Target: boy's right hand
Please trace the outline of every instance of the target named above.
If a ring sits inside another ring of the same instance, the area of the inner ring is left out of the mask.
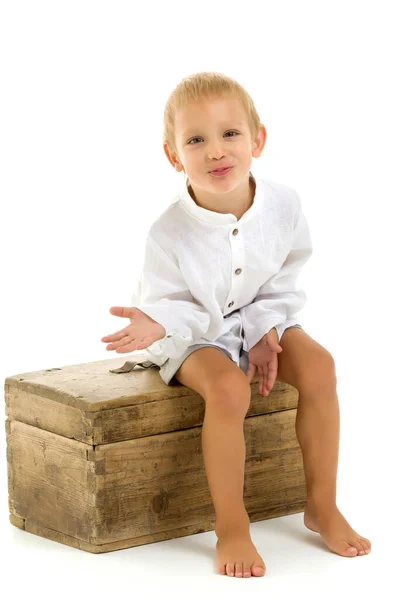
[[[107,335],[100,339],[104,342],[111,342],[106,348],[106,350],[115,350],[120,353],[125,353],[145,349],[156,341],[166,336],[166,330],[162,325],[151,318],[136,307],[117,307],[110,307],[110,313],[116,316],[130,319],[131,324],[113,334]]]

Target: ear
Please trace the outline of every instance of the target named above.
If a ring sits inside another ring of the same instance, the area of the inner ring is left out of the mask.
[[[180,163],[178,154],[170,149],[167,143],[164,143],[163,148],[166,155],[169,161],[174,168],[178,167],[177,166],[177,164],[180,168],[176,170],[181,170],[181,163]]]
[[[260,124],[258,132],[253,144],[252,157],[257,158],[261,155],[265,145],[267,137],[267,132],[265,126],[262,124]]]

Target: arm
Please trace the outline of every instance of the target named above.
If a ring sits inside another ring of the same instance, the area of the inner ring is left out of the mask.
[[[278,272],[262,285],[252,303],[240,309],[244,332],[245,342],[248,351],[257,344],[260,339],[274,327],[290,319],[295,320],[299,311],[303,308],[306,302],[306,296],[303,290],[296,290],[296,281],[303,265],[307,262],[312,253],[312,243],[309,228],[301,207],[301,201],[296,192],[297,202],[297,212],[291,249]]]
[[[189,345],[193,344],[207,333],[210,323],[210,316],[207,310],[193,298],[177,264],[166,252],[149,232],[146,242],[144,264],[141,276],[135,293],[132,298],[132,304],[164,327],[166,333],[164,337],[148,347],[152,354],[176,358],[182,355]]]

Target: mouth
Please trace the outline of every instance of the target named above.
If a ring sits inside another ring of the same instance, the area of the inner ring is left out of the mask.
[[[230,170],[234,167],[225,167],[227,168],[218,169],[208,172],[213,175],[219,176],[224,175],[230,172]]]

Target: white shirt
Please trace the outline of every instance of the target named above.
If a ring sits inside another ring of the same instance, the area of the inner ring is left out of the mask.
[[[298,314],[306,302],[305,291],[296,289],[296,281],[300,271],[312,254],[312,245],[308,225],[302,211],[300,198],[295,190],[284,185],[253,177],[256,185],[253,203],[238,221],[236,215],[218,213],[198,206],[190,195],[186,180],[182,189],[169,206],[152,225],[147,236],[142,273],[131,303],[163,326],[166,331],[165,337],[155,342],[143,352],[158,365],[168,359],[180,357],[190,345],[217,341],[240,320],[244,350],[249,351],[271,328],[276,327],[279,339],[287,327],[298,323]]]

